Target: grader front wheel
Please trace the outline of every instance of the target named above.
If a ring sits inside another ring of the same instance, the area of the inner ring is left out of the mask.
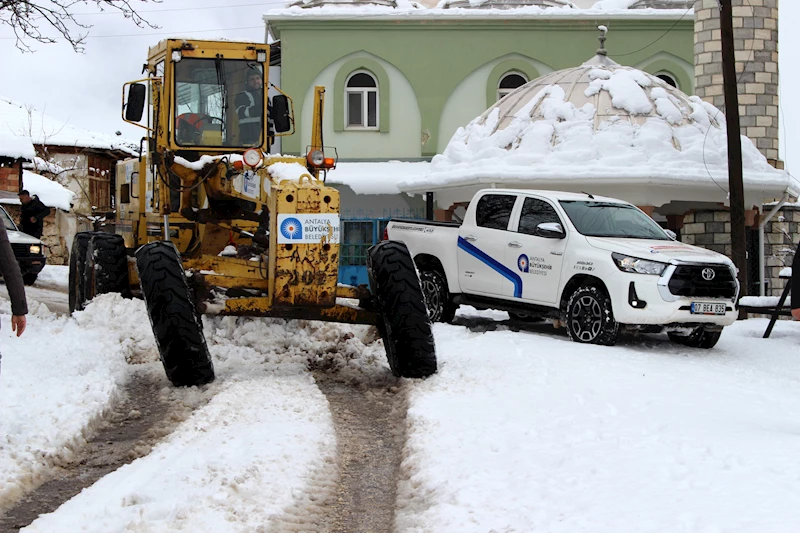
[[[196,313],[178,251],[171,242],[151,242],[136,251],[137,266],[144,300],[162,362],[169,380],[176,386],[198,386],[214,381],[214,368],[203,333],[200,318]]]
[[[414,263],[406,246],[400,242],[384,241],[370,248],[367,263],[371,288],[376,300],[378,318],[377,327],[383,339],[390,367],[395,376],[411,378],[425,378],[436,372],[437,366],[433,334],[420,283]]]

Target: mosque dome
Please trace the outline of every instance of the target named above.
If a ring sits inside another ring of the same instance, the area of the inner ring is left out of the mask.
[[[514,90],[454,134],[444,152],[432,160],[429,172],[424,178],[399,184],[402,190],[415,192],[451,190],[452,201],[466,201],[473,191],[488,186],[588,191],[623,198],[641,205],[661,205],[672,200],[726,201],[728,185],[726,124],[723,112],[695,96],[688,96],[656,76],[612,61],[602,47],[593,58],[579,66],[549,73]],[[779,197],[789,189],[795,194],[799,186],[788,174],[772,167],[749,139],[742,136],[742,143],[745,189],[754,204],[765,198]]]

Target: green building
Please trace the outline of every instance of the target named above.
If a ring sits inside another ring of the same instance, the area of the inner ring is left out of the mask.
[[[324,142],[337,148],[341,161],[427,160],[444,149],[456,129],[464,126],[508,91],[547,73],[580,65],[596,50],[599,24],[609,29],[607,47],[612,60],[659,76],[689,94],[694,93],[694,24],[691,0],[589,0],[570,2],[563,0],[489,0],[479,4],[474,0],[446,0],[435,6],[401,0],[348,1],[314,0],[264,14],[269,39],[280,42],[280,88],[293,98],[298,134],[283,139],[282,152],[301,153],[310,142],[313,86],[326,86]]]

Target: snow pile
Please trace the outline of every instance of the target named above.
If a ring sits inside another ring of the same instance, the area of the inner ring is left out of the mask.
[[[0,128],[0,157],[15,159],[33,160],[35,157],[35,152],[31,138],[24,136],[17,136],[5,131]]]
[[[397,184],[403,181],[411,181],[422,178],[427,172],[430,166],[430,162],[411,162],[389,161],[387,162],[354,162],[338,163],[336,168],[328,173],[326,180],[328,184],[340,184],[348,186],[357,194],[361,195],[368,194],[401,194]]]
[[[32,195],[37,195],[45,205],[69,211],[76,195],[74,192],[54,181],[31,171],[23,170],[23,184],[25,189],[29,191]]]
[[[267,169],[270,175],[276,182],[287,181],[298,181],[304,176],[308,179],[312,179],[308,169],[305,166],[298,163],[277,162],[269,165]]]
[[[761,319],[737,322],[725,330],[717,347],[709,351],[682,347],[669,343],[664,335],[622,341],[616,348],[574,344],[547,325],[527,326],[532,333],[507,331],[507,325],[486,333],[472,333],[459,326],[435,325],[440,370],[437,375],[412,385],[409,399],[408,434],[403,465],[405,477],[399,486],[397,532],[538,531],[573,533],[584,531],[668,531],[783,532],[800,530],[800,481],[800,443],[796,437],[800,412],[798,343],[800,324],[780,320],[770,339],[760,338],[769,321]],[[490,322],[463,318],[457,320],[486,329]]]
[[[4,323],[1,332],[3,357],[0,378],[0,502],[0,510],[42,481],[45,474],[53,467],[74,459],[75,449],[81,446],[109,405],[116,400],[127,373],[126,357],[142,351],[156,351],[147,317],[142,306],[120,305],[98,305],[90,312],[76,314],[76,319],[58,318],[43,307],[29,300],[28,328],[21,338],[14,337],[10,327],[10,305],[4,298],[0,303],[0,320]]]
[[[663,9],[655,8],[629,9],[637,0],[601,0],[586,8],[578,8],[574,2],[553,2],[553,5],[526,5],[509,8],[482,7],[486,0],[469,0],[470,7],[448,7],[452,0],[442,0],[435,7],[425,8],[425,3],[406,0],[396,0],[395,7],[376,3],[331,1],[308,0],[300,2],[294,2],[288,7],[270,10],[263,15],[266,20],[282,20],[303,17],[309,18],[346,19],[368,16],[372,18],[378,17],[411,19],[444,18],[474,18],[478,19],[495,18],[538,18],[543,17],[581,19],[588,19],[595,23],[597,16],[625,17],[630,16],[654,18],[675,19],[679,17],[691,17],[692,10],[678,7]]]
[[[292,502],[293,492],[301,490],[324,461],[314,459],[334,452],[336,445],[327,403],[309,374],[264,379],[259,377],[223,383],[214,397],[148,455],[108,475],[51,514],[42,516],[23,531],[30,532],[76,531],[104,533],[111,531],[257,531]]]
[[[45,265],[43,269],[39,274],[36,281],[36,288],[50,289],[62,292],[63,293],[67,293],[69,284],[68,279],[68,273],[69,267],[60,265]]]
[[[115,135],[89,131],[73,126],[68,123],[49,116],[32,108],[0,96],[0,129],[4,136],[10,135],[29,139],[36,145],[40,145],[118,150],[133,155],[138,155],[138,142]],[[32,159],[34,154],[25,159]]]
[[[459,128],[443,153],[432,160],[429,174],[419,179],[409,179],[398,184],[401,190],[417,192],[442,188],[487,183],[505,184],[527,182],[562,182],[581,179],[622,181],[631,179],[664,185],[681,186],[690,183],[727,183],[727,144],[724,115],[714,107],[696,97],[689,97],[641,71],[596,58],[579,67],[549,74],[525,85],[494,105],[464,128]],[[785,171],[773,169],[749,138],[742,137],[745,186],[756,190],[766,189],[777,194],[790,187],[798,188]]]

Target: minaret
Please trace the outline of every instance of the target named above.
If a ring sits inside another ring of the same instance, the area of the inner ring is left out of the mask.
[[[779,151],[778,0],[732,0],[736,64],[736,69],[739,76],[738,91],[742,134],[750,138],[774,167],[778,165]],[[695,92],[701,98],[724,110],[723,84],[720,30],[720,12],[717,0],[696,0],[694,7],[695,33]]]

